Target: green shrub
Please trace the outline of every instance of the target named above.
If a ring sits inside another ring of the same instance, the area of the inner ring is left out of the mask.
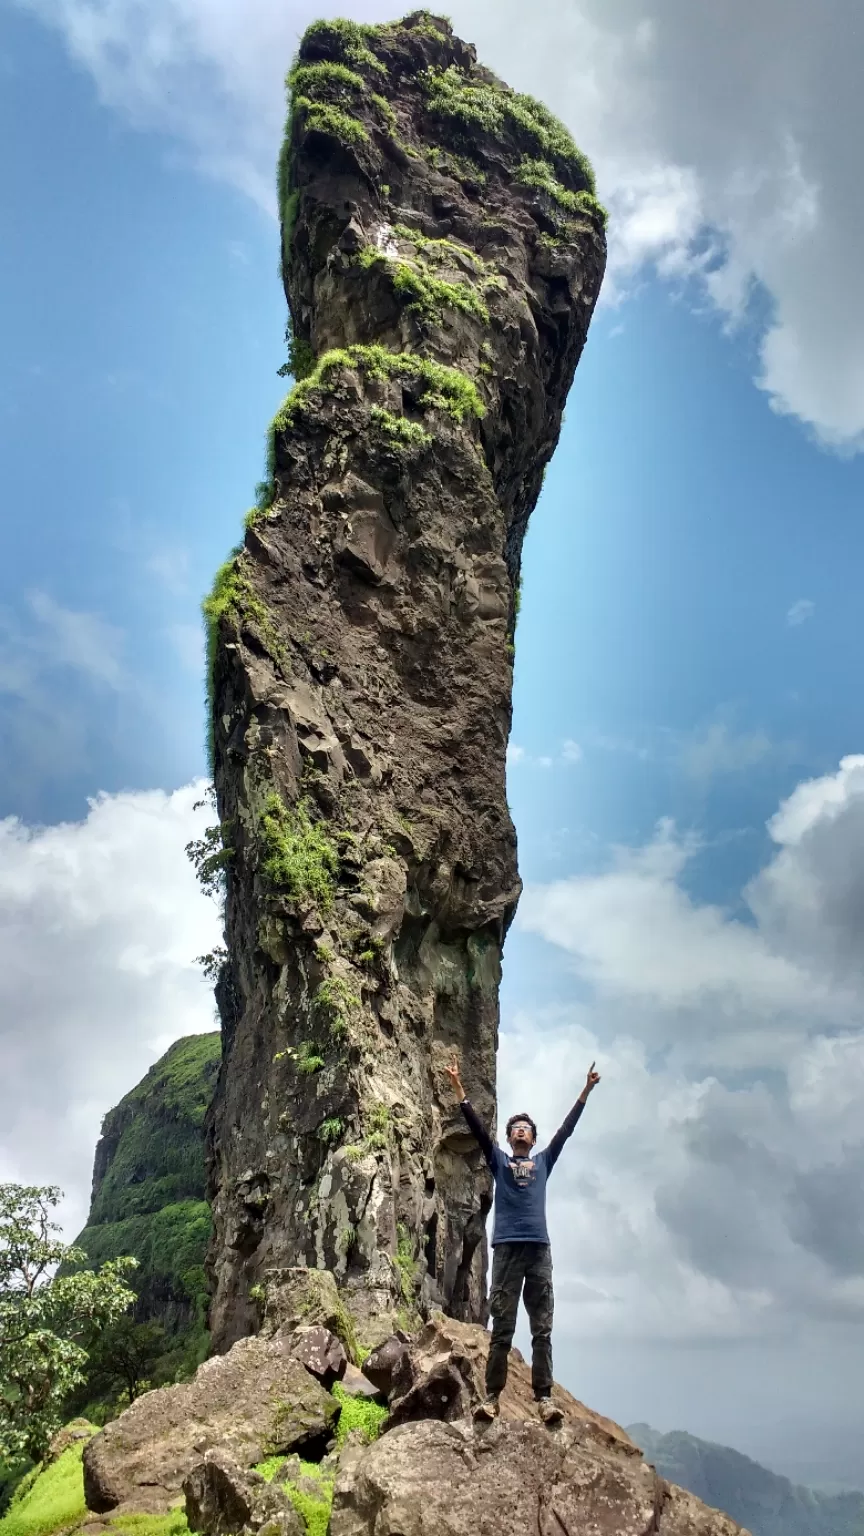
[[[261,821],[262,871],[272,886],[286,893],[293,902],[311,900],[323,911],[328,911],[332,905],[339,854],[322,825],[311,820],[307,802],[301,800],[292,810],[285,806],[277,791],[271,790],[265,798]]]

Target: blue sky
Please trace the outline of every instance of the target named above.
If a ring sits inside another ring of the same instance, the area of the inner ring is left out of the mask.
[[[856,300],[864,224],[858,178],[827,140],[849,140],[841,61],[854,51],[846,0],[817,46],[835,50],[837,102],[786,89],[819,53],[803,9],[785,10],[782,48],[743,10],[718,39],[675,0],[656,0],[647,32],[629,0],[581,0],[559,25],[510,4],[509,31],[482,0],[464,0],[456,22],[504,74],[553,102],[594,156],[612,216],[611,274],[568,405],[564,431],[525,544],[509,784],[526,892],[504,959],[501,1104],[528,1097],[550,1129],[595,1053],[605,1078],[555,1195],[565,1296],[558,1322],[564,1380],[605,1412],[723,1438],[794,1471],[823,1430],[806,1475],[864,1484],[852,1452],[829,1464],[839,1425],[860,1414],[852,1380],[839,1399],[830,1376],[861,1356],[864,1209],[854,1191],[863,1150],[854,1084],[864,1088],[859,914],[864,910],[864,765],[860,712],[860,571],[864,568],[862,324]],[[0,812],[5,840],[0,867],[0,949],[9,1087],[0,1176],[49,1179],[62,1149],[73,1226],[82,1212],[98,1118],[177,1033],[212,1026],[212,1004],[190,961],[217,937],[218,920],[196,894],[181,848],[200,821],[190,784],[205,773],[200,598],[238,534],[262,468],[264,428],[282,394],[284,309],[268,190],[282,111],[279,80],[306,12],[253,0],[243,26],[215,0],[163,0],[146,14],[129,2],[104,13],[89,0],[28,0],[0,14],[0,95],[8,216],[0,258],[5,309],[0,441],[6,556],[0,567]],[[759,1384],[783,1382],[790,1418],[771,1440]],[[719,1341],[731,1365],[710,1401],[700,1385]],[[738,95],[737,134],[728,133],[726,69]],[[108,875],[124,885],[121,914],[106,897]],[[58,1065],[38,1078],[33,1044]],[[665,1349],[662,1387],[650,1348]]]

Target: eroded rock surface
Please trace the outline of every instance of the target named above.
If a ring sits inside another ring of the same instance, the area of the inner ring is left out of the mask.
[[[245,1468],[268,1456],[303,1446],[321,1447],[329,1439],[339,1404],[290,1353],[290,1337],[256,1338],[241,1339],[229,1353],[204,1362],[191,1382],[146,1392],[86,1445],[83,1458],[85,1498],[89,1509],[100,1513],[119,1507],[163,1509],[180,1495],[183,1481],[208,1450],[217,1448]]]
[[[538,104],[508,91],[444,22],[424,12],[376,29],[322,21],[306,32],[292,79],[293,108],[280,171],[283,271],[294,326],[294,372],[306,375],[273,422],[271,472],[238,552],[218,576],[209,605],[214,777],[226,853],[228,962],[218,986],[225,1054],[208,1135],[213,1216],[211,1327],[219,1350],[259,1325],[255,1291],[271,1269],[305,1264],[332,1271],[357,1320],[409,1318],[435,1304],[462,1319],[484,1321],[489,1176],[455,1106],[442,1069],[456,1047],[480,1114],[493,1119],[501,948],[521,890],[504,779],[522,538],[552,452],[605,267],[604,215],[593,197],[590,168],[564,129]]]
[[[268,1536],[304,1536],[305,1525],[280,1487],[273,1487],[255,1472],[242,1469],[229,1457],[220,1451],[209,1451],[184,1479],[185,1511],[190,1530],[212,1536],[232,1536],[236,1533],[252,1536],[266,1526]]]
[[[477,1536],[477,1532],[534,1532],[541,1536],[685,1536],[747,1536],[738,1525],[664,1483],[633,1447],[630,1452],[597,1439],[588,1422],[551,1431],[538,1422],[503,1421],[482,1432],[465,1423],[443,1423],[424,1421],[397,1426],[371,1447],[345,1452],[333,1494],[330,1536],[376,1536],[385,1531],[405,1536]]]

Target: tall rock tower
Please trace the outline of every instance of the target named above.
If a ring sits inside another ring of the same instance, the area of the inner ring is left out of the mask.
[[[504,785],[521,549],[603,277],[605,213],[595,199],[591,168],[562,125],[534,100],[510,91],[438,17],[420,11],[391,26],[321,21],[307,31],[288,79],[291,107],[279,169],[283,276],[291,314],[293,388],[271,424],[269,469],[240,547],[218,574],[207,604],[214,772],[227,870],[227,960],[218,987],[224,1056],[208,1133],[213,1218],[211,1325],[217,1350],[258,1327],[260,1288],[274,1268],[302,1265],[331,1270],[357,1320],[439,1305],[462,1319],[484,1320],[489,1182],[442,1073],[455,1048],[479,1113],[493,1122],[501,950],[521,890]]]

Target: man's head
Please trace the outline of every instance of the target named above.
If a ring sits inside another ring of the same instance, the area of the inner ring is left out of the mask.
[[[517,1114],[510,1117],[507,1123],[505,1134],[515,1155],[525,1155],[529,1154],[537,1138],[537,1128],[532,1118],[526,1114]]]

